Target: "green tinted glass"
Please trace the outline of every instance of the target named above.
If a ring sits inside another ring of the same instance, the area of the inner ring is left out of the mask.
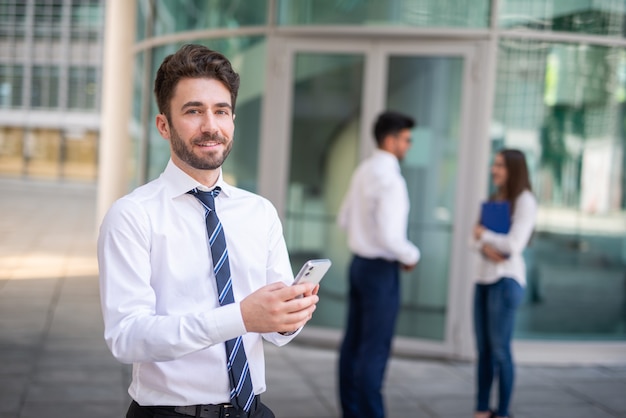
[[[221,28],[235,29],[240,27],[265,25],[267,20],[267,0],[180,0],[176,1],[166,0],[157,0],[153,9],[156,14],[153,18],[152,35],[157,36],[184,31],[203,30]],[[148,18],[151,8],[141,2],[138,14]],[[140,25],[144,32],[139,32],[140,37],[151,35],[145,33],[146,26]]]
[[[400,26],[428,27],[475,28],[484,28],[489,25],[489,0],[462,0],[458,1],[446,0],[393,0],[389,1],[371,0],[351,0],[347,1],[325,0],[277,0],[277,21],[279,25],[366,25],[377,26],[381,25]]]
[[[96,95],[97,91],[96,76],[96,69],[93,67],[70,67],[68,85],[68,108],[73,109],[81,109],[83,110],[96,108]]]
[[[386,108],[399,110],[410,115],[418,122],[412,133],[412,145],[401,164],[403,176],[406,180],[411,206],[409,218],[408,238],[420,248],[422,259],[413,271],[402,274],[402,304],[397,326],[398,334],[410,337],[441,341],[445,340],[448,309],[448,282],[454,230],[455,195],[460,143],[460,126],[464,61],[462,57],[394,55],[389,58],[388,64]]]
[[[626,143],[626,53],[624,49],[571,44],[502,40],[499,50],[497,83],[492,144],[494,151],[502,147],[517,148],[525,152],[531,172],[533,190],[539,201],[539,208],[535,234],[525,254],[528,266],[526,301],[519,313],[517,335],[522,338],[558,338],[563,339],[626,338],[624,275],[626,267],[626,178],[623,174],[626,168],[624,147]]]
[[[626,2],[622,1],[559,0],[501,0],[499,11],[499,26],[505,28],[525,28],[537,30],[580,33],[621,37],[626,36]]]
[[[291,109],[291,120],[290,161],[284,229],[293,269],[297,271],[306,260],[314,258],[332,258],[333,266],[324,279],[324,284],[320,289],[320,303],[311,324],[342,329],[345,318],[346,283],[345,276],[350,256],[336,223],[336,218],[343,195],[357,161],[365,58],[362,54],[348,53],[300,52],[295,57],[294,72],[290,81],[293,85],[293,105]]]
[[[0,65],[0,108],[20,107],[22,104],[23,66],[13,65]]]
[[[30,105],[34,108],[53,108],[58,106],[59,90],[58,92],[59,82],[59,69],[55,66],[34,66],[32,70],[31,87],[31,92]]]

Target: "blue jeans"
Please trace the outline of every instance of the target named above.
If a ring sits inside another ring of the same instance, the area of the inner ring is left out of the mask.
[[[515,370],[511,350],[511,341],[514,328],[516,309],[522,301],[524,290],[518,282],[511,278],[503,278],[493,284],[477,284],[475,289],[474,310],[474,322],[478,354],[477,371],[477,411],[489,411],[489,399],[493,380],[497,376],[499,387],[499,394],[497,415],[503,417],[509,416],[509,406],[513,389]]]
[[[351,262],[349,274],[350,285],[347,327],[340,351],[339,366],[339,384],[340,400],[344,418],[381,418],[385,416],[383,399],[381,390],[385,371],[389,356],[400,301],[399,296],[399,263],[379,259],[367,259],[355,256]]]

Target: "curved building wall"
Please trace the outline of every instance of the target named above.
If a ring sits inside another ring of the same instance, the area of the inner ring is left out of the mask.
[[[328,256],[336,261],[321,289],[322,300],[312,324],[334,337],[340,335],[345,314],[346,268],[349,258],[344,237],[333,221],[350,172],[372,147],[369,128],[376,102],[421,108],[419,120],[432,121],[432,129],[417,129],[415,150],[403,169],[414,194],[410,235],[426,253],[418,272],[402,277],[405,290],[398,334],[410,351],[469,357],[473,353],[470,320],[472,262],[466,247],[469,226],[474,222],[477,204],[489,191],[489,162],[500,147],[522,148],[528,158],[534,190],[540,205],[535,235],[526,254],[529,283],[515,330],[519,347],[531,346],[530,358],[541,358],[562,342],[573,348],[596,343],[623,358],[626,346],[626,120],[626,5],[622,1],[563,0],[423,1],[280,1],[141,1],[137,1],[133,115],[131,138],[134,164],[128,187],[156,178],[168,160],[169,148],[153,126],[156,109],[151,89],[156,69],[164,57],[185,43],[200,43],[227,54],[241,75],[234,148],[223,170],[232,183],[272,198],[282,216],[295,271],[304,257]],[[370,93],[375,83],[385,84],[387,97]],[[370,69],[389,58],[386,69],[379,73]],[[425,91],[429,85],[432,91],[421,100],[412,93]]]

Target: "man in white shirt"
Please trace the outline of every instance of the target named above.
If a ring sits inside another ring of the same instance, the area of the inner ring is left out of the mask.
[[[289,342],[311,317],[318,300],[317,288],[309,284],[292,285],[293,275],[276,208],[266,199],[227,184],[222,177],[221,167],[232,146],[239,77],[225,56],[199,45],[186,45],[163,61],[156,75],[155,93],[160,113],[156,118],[156,126],[163,138],[170,142],[171,158],[160,178],[138,188],[113,204],[102,223],[98,243],[101,296],[106,341],[114,356],[122,362],[133,364],[132,382],[128,391],[133,399],[126,417],[188,416],[275,417],[270,409],[260,402],[259,396],[266,388],[262,338],[280,346]],[[207,220],[212,212],[216,213],[225,235],[226,263],[229,267],[229,283],[219,296],[230,292],[235,302],[223,304],[218,301],[218,263],[211,254],[213,243]],[[225,347],[228,341],[238,341],[235,350],[243,348],[244,353],[239,383],[232,383],[233,357]],[[211,209],[192,193],[218,191]],[[247,385],[245,402],[240,401],[241,387]]]
[[[348,245],[354,255],[349,270],[349,307],[346,331],[340,352],[339,367],[339,389],[343,418],[382,418],[385,414],[381,390],[385,370],[390,352],[395,324],[400,305],[399,270],[411,271],[420,259],[420,250],[407,239],[408,216],[410,207],[406,183],[401,174],[399,162],[403,159],[411,144],[411,130],[415,124],[412,118],[396,112],[389,111],[380,114],[374,126],[374,135],[377,147],[372,156],[362,162],[353,175],[348,192],[342,204],[338,217],[338,224],[347,231]]]

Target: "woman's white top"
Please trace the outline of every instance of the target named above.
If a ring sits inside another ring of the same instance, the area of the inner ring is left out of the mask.
[[[523,288],[526,284],[526,267],[522,253],[527,246],[535,225],[537,210],[537,202],[531,191],[525,190],[516,199],[510,230],[506,234],[485,230],[479,240],[475,241],[475,247],[479,252],[484,243],[490,245],[502,253],[510,255],[504,262],[494,262],[481,255],[479,261],[476,282],[482,284],[489,284],[497,282],[501,277],[510,277],[519,282]]]

